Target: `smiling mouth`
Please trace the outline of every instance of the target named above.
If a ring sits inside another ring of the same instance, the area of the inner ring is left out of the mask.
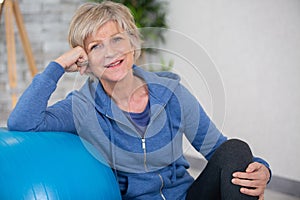
[[[116,61],[107,65],[103,66],[106,68],[111,68],[118,67],[123,61],[124,60],[119,60],[117,61]]]

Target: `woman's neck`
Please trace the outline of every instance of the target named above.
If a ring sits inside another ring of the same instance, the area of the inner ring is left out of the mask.
[[[146,84],[139,78],[131,74],[130,76],[120,81],[112,83],[105,82],[104,81],[103,86],[107,94],[113,99],[120,109],[121,109],[128,112],[142,112],[148,102],[148,90]]]

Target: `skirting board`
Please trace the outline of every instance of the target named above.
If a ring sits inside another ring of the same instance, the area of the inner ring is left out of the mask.
[[[269,189],[274,191],[284,193],[293,196],[300,197],[300,189],[299,191],[300,186],[300,182],[298,181],[293,180],[281,177],[274,175],[273,175],[271,180],[267,187]]]

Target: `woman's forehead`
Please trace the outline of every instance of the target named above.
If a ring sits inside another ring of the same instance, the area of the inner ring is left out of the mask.
[[[93,33],[88,36],[87,37],[85,41],[88,42],[95,39],[100,40],[104,40],[117,34],[125,32],[124,31],[124,30],[117,22],[113,21],[108,21],[95,30]]]
[[[97,29],[96,30],[92,35],[99,37],[103,37],[104,38],[109,37],[116,34],[124,32],[123,28],[121,27],[120,26],[117,22],[113,21],[108,21]]]

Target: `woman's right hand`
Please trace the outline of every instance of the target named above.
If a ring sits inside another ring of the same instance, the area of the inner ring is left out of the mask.
[[[55,62],[56,62],[62,66],[65,70],[67,72],[75,72],[79,71],[81,75],[88,71],[88,56],[87,54],[83,48],[79,46],[76,47],[66,52],[56,59],[55,58]]]

